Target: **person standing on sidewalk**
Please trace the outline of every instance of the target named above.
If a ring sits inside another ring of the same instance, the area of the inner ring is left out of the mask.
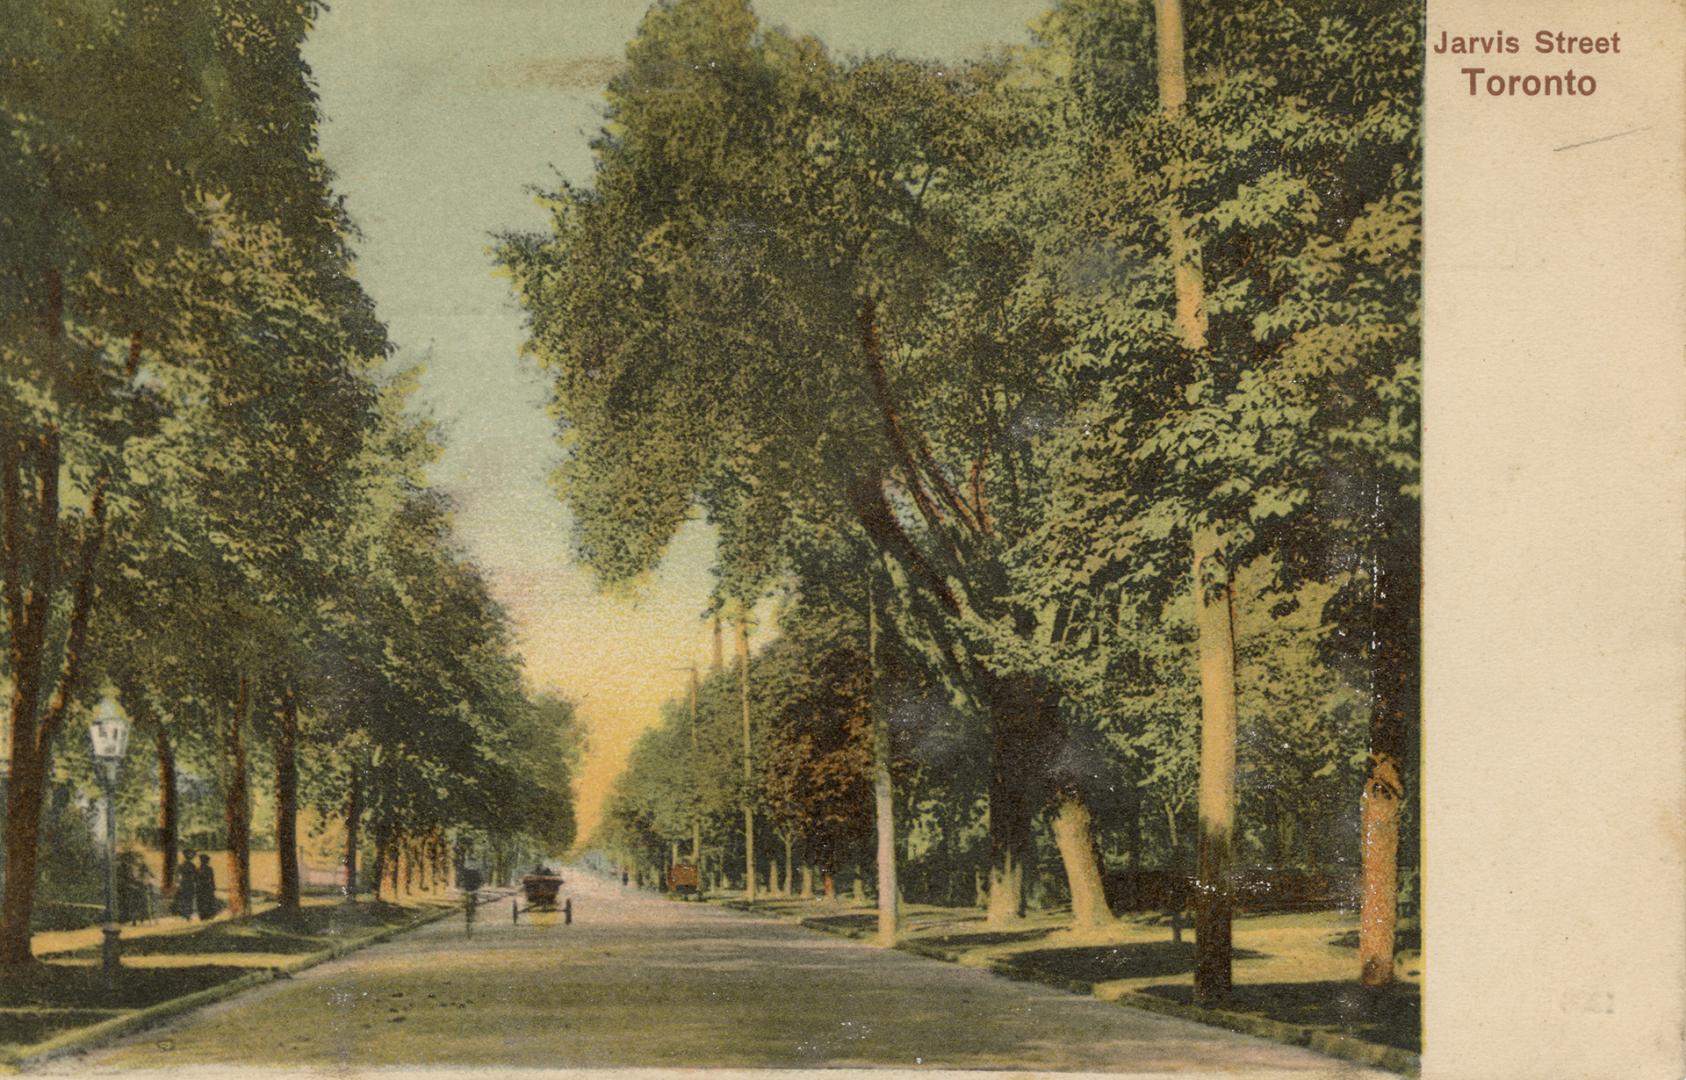
[[[174,893],[172,909],[175,914],[190,921],[195,911],[198,872],[194,864],[195,851],[188,849],[183,854],[182,861],[175,870]]]
[[[216,915],[218,908],[215,878],[209,855],[201,853],[199,857],[199,865],[194,877],[194,899],[197,912],[201,921],[208,921]]]

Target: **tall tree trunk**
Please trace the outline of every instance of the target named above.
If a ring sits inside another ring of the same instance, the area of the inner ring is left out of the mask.
[[[749,658],[747,620],[749,614],[741,599],[738,603],[738,616],[736,622],[736,647],[739,673],[741,714],[742,719],[744,802],[743,806],[746,867],[746,900],[753,903],[756,899],[756,875],[754,829],[752,751],[750,699],[748,683]]]
[[[378,902],[381,898],[385,880],[388,849],[384,827],[378,824],[371,836],[374,856],[371,879],[374,899]]]
[[[1195,1000],[1199,1003],[1215,1003],[1227,995],[1231,985],[1232,852],[1235,808],[1235,678],[1232,568],[1219,557],[1219,540],[1213,529],[1199,529],[1193,539],[1193,571],[1202,695],[1202,720],[1197,877]],[[1179,192],[1173,192],[1169,226],[1170,259],[1173,267],[1176,305],[1175,319],[1184,348],[1196,353],[1207,349],[1207,320],[1199,249],[1190,236]],[[1159,87],[1163,111],[1175,122],[1183,121],[1187,96],[1183,15],[1180,0],[1156,0],[1156,28]]]
[[[294,690],[289,687],[284,692],[278,717],[275,751],[276,819],[276,839],[279,873],[279,906],[286,915],[297,917],[300,909],[300,875],[297,834],[297,789],[298,777],[296,755],[298,732],[297,698]]]
[[[996,721],[991,757],[991,774],[988,798],[988,818],[990,853],[986,923],[992,925],[1008,924],[1023,918],[1026,913],[1026,869],[1031,851],[1032,804],[1027,796],[1024,762],[1032,755],[1020,717]]]
[[[1141,817],[1141,807],[1142,799],[1140,787],[1133,782],[1126,796],[1125,809],[1125,842],[1127,863],[1133,876],[1139,874],[1141,869],[1141,846],[1142,840]]]
[[[347,793],[346,816],[346,838],[344,860],[344,895],[347,900],[354,900],[359,890],[357,869],[358,859],[358,839],[362,810],[358,767],[355,762],[351,765]]]
[[[30,928],[35,894],[41,808],[50,771],[51,745],[79,688],[85,666],[87,633],[95,595],[95,571],[104,533],[105,478],[96,481],[85,522],[57,686],[44,709],[41,696],[46,687],[46,637],[59,560],[61,448],[57,429],[49,425],[31,440],[0,439],[0,591],[3,595],[11,668],[11,781],[8,786],[5,828],[6,874],[0,906],[0,967],[33,963]],[[34,550],[26,556],[23,532],[25,517],[22,471],[28,457],[35,477]],[[62,335],[62,294],[56,274],[49,276],[49,338],[55,350]]]
[[[227,755],[228,782],[225,786],[224,814],[227,844],[228,900],[231,917],[238,918],[250,914],[250,795],[244,729],[250,703],[250,685],[248,676],[239,675],[236,704],[225,728],[225,751]]]
[[[1049,725],[1052,717],[1047,687],[1038,680],[1020,677],[989,682],[992,736],[988,820],[990,839],[989,897],[985,922],[998,926],[1024,918],[1032,855],[1032,824],[1037,807],[1044,801],[1051,754],[1057,752],[1058,730]]]
[[[781,895],[788,896],[793,895],[794,885],[794,866],[793,859],[794,837],[791,833],[786,833],[783,838],[785,858],[783,866],[783,881],[780,891]]]
[[[880,944],[888,946],[896,942],[899,932],[899,898],[891,757],[892,750],[888,719],[882,691],[882,673],[879,651],[879,628],[875,587],[868,577],[868,651],[870,678],[869,707],[872,742],[872,765],[878,885],[877,896],[877,939]]]
[[[33,962],[29,921],[32,915],[37,868],[39,821],[44,792],[44,763],[34,751],[15,756],[7,792],[7,810],[4,920],[0,927],[0,964],[15,966]]]
[[[1098,927],[1112,925],[1115,921],[1106,899],[1091,811],[1077,791],[1070,788],[1063,788],[1056,793],[1053,833],[1065,867],[1071,898],[1073,925],[1079,927]]]
[[[723,629],[721,616],[717,612],[712,618],[712,651],[710,668],[711,672],[718,672],[722,670],[724,661],[723,638]]]
[[[1170,880],[1168,902],[1171,912],[1172,943],[1182,944],[1182,909],[1186,900],[1184,855],[1181,847],[1176,819],[1178,808],[1166,802],[1164,809],[1167,820]]]
[[[1362,893],[1359,930],[1360,976],[1363,986],[1382,986],[1393,982],[1399,875],[1399,840],[1409,758],[1420,709],[1420,677],[1418,639],[1420,631],[1420,551],[1415,528],[1401,522],[1400,535],[1383,542],[1373,577],[1372,711],[1370,720],[1368,768],[1362,798]],[[1415,513],[1415,506],[1395,514]]]
[[[814,899],[813,884],[814,871],[812,865],[804,864],[800,870],[800,899]]]
[[[1174,279],[1177,326],[1185,348],[1195,352],[1207,348],[1207,316],[1204,307],[1204,284],[1199,250],[1189,235],[1188,223],[1179,199],[1180,192],[1174,192],[1169,223],[1169,243]],[[1162,110],[1174,120],[1181,121],[1184,116],[1187,97],[1184,30],[1181,0],[1155,0],[1158,79]]]
[[[162,855],[161,890],[165,897],[171,897],[176,886],[175,873],[179,853],[178,836],[178,797],[176,764],[173,746],[162,722],[155,722],[153,728],[154,738],[158,761],[159,810],[159,824]]]
[[[1231,928],[1234,902],[1233,869],[1233,837],[1235,824],[1236,702],[1232,571],[1218,550],[1217,536],[1210,530],[1202,530],[1195,536],[1193,566],[1201,691],[1201,741],[1197,878],[1195,998],[1201,1004],[1220,1002],[1230,991],[1232,954]]]

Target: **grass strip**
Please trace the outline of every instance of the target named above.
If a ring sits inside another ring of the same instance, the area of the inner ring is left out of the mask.
[[[1404,1049],[1374,1042],[1328,1028],[1288,1022],[1256,1014],[1206,1008],[1184,1003],[1153,993],[1127,991],[1115,999],[1117,1004],[1222,1028],[1284,1044],[1306,1047],[1324,1055],[1414,1077],[1420,1075],[1420,1055]],[[1095,982],[1004,960],[990,961],[988,970],[1001,977],[1043,985],[1085,996],[1094,996]],[[862,930],[835,916],[796,916],[793,921],[805,929],[858,940],[867,936]],[[951,963],[961,963],[962,954],[911,938],[903,938],[894,947],[910,954]],[[733,898],[710,902],[726,908],[763,915],[789,917]]]
[[[190,993],[130,1011],[93,1024],[67,1029],[41,1041],[0,1050],[0,1071],[15,1073],[64,1055],[91,1050],[103,1044],[153,1026],[180,1015],[226,1000],[246,991],[390,939],[461,912],[456,904],[421,913],[407,922],[391,924],[366,934],[331,942],[327,947],[293,957],[279,966],[259,969]],[[206,930],[225,929],[228,924],[218,924]],[[195,935],[182,935],[191,940]]]

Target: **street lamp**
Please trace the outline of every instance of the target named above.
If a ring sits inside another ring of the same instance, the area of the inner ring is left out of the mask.
[[[102,952],[102,966],[108,988],[113,984],[119,961],[118,946],[119,930],[116,919],[116,846],[115,791],[121,763],[127,748],[129,725],[115,699],[108,693],[101,699],[88,730],[98,779],[104,792],[106,805],[106,857],[107,867]]]

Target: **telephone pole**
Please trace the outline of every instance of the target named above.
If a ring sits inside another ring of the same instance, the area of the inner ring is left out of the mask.
[[[751,788],[753,783],[750,706],[748,684],[748,631],[747,626],[748,610],[740,599],[737,603],[736,640],[739,673],[743,744],[743,801],[746,868],[746,900],[753,903],[757,898],[754,830],[754,808]]]
[[[890,734],[880,682],[879,641],[880,637],[874,580],[870,575],[867,582],[868,619],[869,707],[873,757],[872,770],[876,826],[878,886],[878,942],[891,947],[897,939],[899,915]]]
[[[698,708],[699,678],[697,666],[694,662],[690,668],[689,690],[691,751],[693,786],[699,786],[697,777],[699,749],[698,730]],[[701,809],[700,799],[693,813],[691,851],[690,856],[692,865],[698,868],[700,888],[701,865],[700,860],[701,826]]]

